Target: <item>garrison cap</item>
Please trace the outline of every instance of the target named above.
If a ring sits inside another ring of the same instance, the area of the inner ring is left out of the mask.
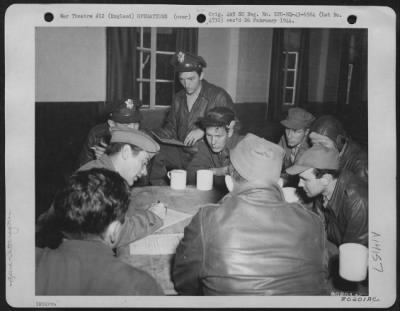
[[[172,57],[171,62],[170,60],[171,65],[175,67],[175,71],[180,72],[189,72],[199,70],[201,70],[207,66],[207,64],[204,59],[200,56],[199,56],[192,54],[179,51]]]
[[[141,131],[129,128],[119,128],[111,130],[111,138],[110,143],[125,143],[137,146],[147,152],[152,153],[157,153],[160,149],[159,144],[153,140],[150,136]]]

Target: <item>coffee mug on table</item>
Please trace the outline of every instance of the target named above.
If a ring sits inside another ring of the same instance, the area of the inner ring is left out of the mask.
[[[204,169],[200,170],[198,170],[196,174],[197,181],[196,184],[198,190],[209,191],[207,190],[212,190],[213,186],[213,171]]]
[[[346,243],[339,246],[339,275],[344,279],[355,282],[362,281],[366,278],[367,274],[368,262],[368,248],[363,245],[355,243]]]
[[[282,188],[285,199],[287,202],[291,203],[299,201],[299,199],[296,193],[297,189],[293,187],[286,187]]]
[[[173,189],[178,190],[182,190],[186,188],[186,181],[187,173],[185,170],[181,170],[175,169],[177,170],[172,170],[167,173],[167,175],[170,180],[170,187]]]

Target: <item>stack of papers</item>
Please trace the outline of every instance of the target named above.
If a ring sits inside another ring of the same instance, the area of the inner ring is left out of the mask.
[[[183,236],[183,233],[178,233],[174,234],[156,234],[148,236],[140,240],[130,244],[130,255],[165,255],[174,254],[179,243]]]

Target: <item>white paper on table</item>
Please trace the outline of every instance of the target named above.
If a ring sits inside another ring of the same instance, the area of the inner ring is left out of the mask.
[[[163,226],[159,228],[156,232],[173,225],[182,221],[188,218],[192,217],[192,215],[174,210],[173,209],[169,209],[168,208],[166,217],[163,222],[164,222]]]
[[[146,237],[138,241],[136,241],[130,244],[130,255],[163,255],[174,254],[179,243],[183,236],[183,233],[177,233],[175,234],[154,234]]]

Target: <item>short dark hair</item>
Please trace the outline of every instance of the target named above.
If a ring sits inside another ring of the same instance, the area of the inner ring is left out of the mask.
[[[102,168],[95,168],[85,171],[80,171],[73,175],[68,179],[65,187],[57,193],[54,202],[54,210],[59,230],[68,236],[80,239],[93,235],[102,235],[105,231],[109,224],[116,220],[123,222],[128,207],[129,197],[129,187],[127,183],[118,173]]]
[[[143,151],[143,149],[135,145],[127,143],[117,142],[113,142],[108,145],[105,151],[105,154],[109,155],[113,155],[119,152],[120,152],[124,145],[129,145],[131,148],[134,155],[136,155],[141,151]]]
[[[324,174],[328,174],[332,175],[332,177],[336,179],[338,178],[340,174],[340,170],[326,169],[320,169],[314,168],[313,171],[313,173],[317,179],[321,178]]]

